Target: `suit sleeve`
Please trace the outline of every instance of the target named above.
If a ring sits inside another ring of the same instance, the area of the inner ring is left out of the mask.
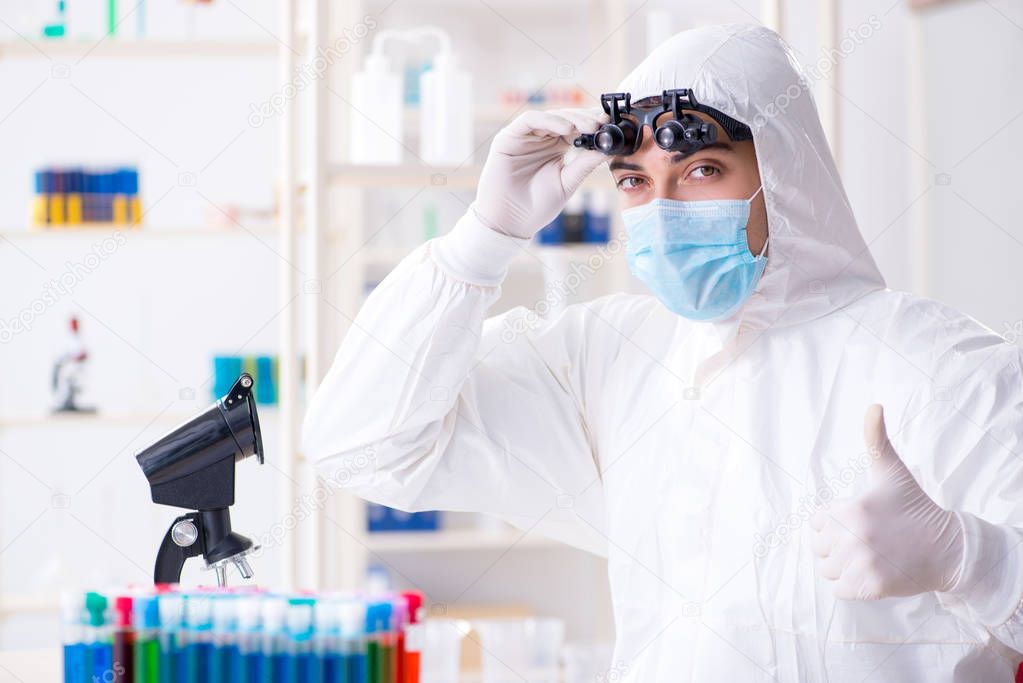
[[[443,510],[491,513],[527,530],[533,530],[599,554],[604,554],[602,485],[580,395],[587,372],[584,311],[571,311],[552,322],[542,321],[521,307],[485,321],[486,310],[497,300],[508,265],[527,241],[501,235],[480,224],[470,209],[450,234],[427,243],[406,258],[372,293],[356,317],[307,412],[303,428],[304,451],[322,475],[371,501],[408,511]]]
[[[900,437],[906,452],[911,452],[922,485],[940,505],[959,514],[964,529],[964,552],[958,584],[949,592],[938,594],[940,601],[955,614],[983,625],[994,637],[1015,650],[1023,653],[1023,372],[1023,356],[1020,349],[969,320],[951,320],[937,340],[930,379],[915,393],[907,414],[911,415]]]

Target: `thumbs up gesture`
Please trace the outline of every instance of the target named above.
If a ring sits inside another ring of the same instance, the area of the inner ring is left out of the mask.
[[[812,549],[817,557],[817,573],[835,583],[835,596],[841,599],[871,600],[896,596],[908,596],[931,591],[948,591],[958,583],[964,549],[962,522],[955,513],[942,509],[921,489],[889,441],[881,405],[874,404],[867,411],[865,421],[865,441],[872,459],[867,490],[855,499],[837,501],[817,512],[811,522],[813,528]]]

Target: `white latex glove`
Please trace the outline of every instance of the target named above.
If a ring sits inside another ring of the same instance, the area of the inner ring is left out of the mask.
[[[594,133],[601,123],[607,121],[606,115],[583,109],[565,109],[546,112],[525,111],[495,136],[479,180],[476,199],[472,207],[481,223],[498,232],[520,238],[531,238],[558,215],[569,197],[576,191],[583,181],[608,156],[595,150],[581,150],[566,164],[564,156],[579,133]]]
[[[869,488],[856,499],[837,501],[814,516],[812,548],[817,557],[818,573],[835,582],[835,596],[841,599],[870,600],[896,596],[908,596],[931,591],[943,592],[954,588],[959,580],[964,549],[962,522],[955,513],[942,509],[921,489],[890,443],[885,427],[882,406],[874,404],[867,411],[865,421],[865,440],[872,459]]]

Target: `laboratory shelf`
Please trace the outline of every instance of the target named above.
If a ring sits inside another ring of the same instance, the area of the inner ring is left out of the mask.
[[[478,184],[480,173],[483,168],[479,165],[468,165],[455,167],[445,166],[434,167],[415,163],[406,163],[395,165],[376,165],[344,163],[330,165],[328,173],[331,182],[342,187],[367,189],[430,188],[440,190],[475,190]],[[581,189],[610,191],[613,187],[611,180],[598,170],[590,175],[582,184]],[[541,104],[538,108],[544,108]]]
[[[198,58],[219,57],[240,57],[261,56],[272,58],[277,56],[280,46],[276,41],[268,40],[246,41],[186,40],[176,41],[152,39],[140,40],[121,39],[114,37],[91,40],[73,39],[21,39],[0,41],[0,58],[82,59],[86,57],[128,57],[135,58],[192,57]]]
[[[155,227],[114,224],[91,224],[79,226],[58,228],[45,228],[39,227],[0,229],[0,242],[5,239],[39,238],[48,239],[60,239],[73,236],[88,236],[93,238],[120,230],[130,233],[131,237],[158,238],[232,236],[236,235],[273,237],[278,234],[276,228],[268,227],[251,228],[231,227]]]
[[[8,429],[65,424],[106,426],[119,425],[164,425],[172,427],[194,418],[197,412],[214,403],[212,398],[197,399],[188,411],[176,410],[161,413],[158,408],[149,413],[139,412],[54,413],[36,413],[4,417],[0,416],[0,429]],[[262,404],[257,407],[260,420],[268,423],[277,417],[277,407]]]
[[[475,165],[460,167],[434,167],[418,164],[384,165],[369,165],[344,163],[332,165],[329,170],[331,181],[347,187],[372,188],[415,188],[430,186],[439,189],[475,189],[479,177],[480,167]]]
[[[524,536],[516,530],[496,531],[469,528],[437,531],[405,532],[380,532],[370,533],[365,536],[365,545],[371,553],[410,553],[488,550],[508,550],[558,547],[559,543],[550,539],[534,534]]]
[[[604,253],[608,245],[601,243],[579,243],[577,244],[551,245],[531,244],[525,248],[512,261],[511,268],[519,269],[541,268],[549,264],[552,258],[563,260],[569,263],[586,261],[591,255]],[[366,246],[359,249],[367,267],[390,269],[394,267],[417,247],[381,246]]]

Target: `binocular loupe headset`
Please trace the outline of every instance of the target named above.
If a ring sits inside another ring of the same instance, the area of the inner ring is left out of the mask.
[[[632,103],[630,93],[603,93],[600,98],[602,108],[611,118],[610,122],[601,125],[595,133],[581,135],[574,140],[575,147],[599,151],[612,156],[630,155],[638,151],[642,144],[643,128],[648,125],[653,132],[655,142],[660,149],[689,155],[716,141],[717,130],[713,125],[684,110],[703,112],[718,123],[733,141],[752,140],[752,133],[749,127],[717,110],[698,103],[691,89],[664,90],[659,105],[644,107]],[[672,119],[657,126],[657,120],[670,112]],[[624,117],[631,116],[634,120]]]

